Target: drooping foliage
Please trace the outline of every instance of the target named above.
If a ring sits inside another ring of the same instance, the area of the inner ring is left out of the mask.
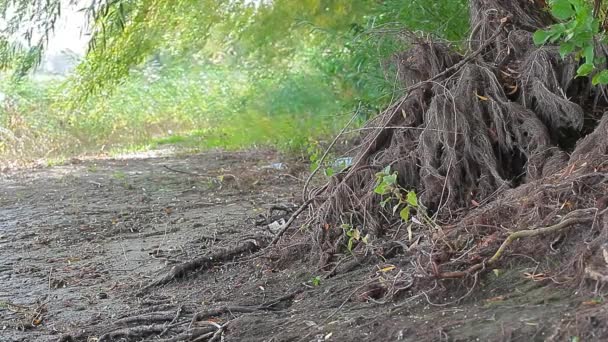
[[[2,90],[19,105],[0,113],[0,126],[15,133],[0,148],[0,155],[8,150],[20,151],[19,158],[29,155],[52,156],[58,151],[87,151],[127,146],[145,147],[167,134],[185,134],[201,147],[220,147],[239,148],[261,144],[297,150],[339,129],[354,108],[359,108],[360,121],[377,113],[402,89],[394,77],[394,64],[389,63],[395,51],[402,51],[408,42],[405,38],[415,31],[425,31],[458,43],[467,31],[466,1],[381,1],[190,1],[98,1],[86,2],[81,14],[89,21],[90,41],[88,53],[73,75],[60,87],[52,80],[48,90],[24,77],[40,62],[38,53],[46,50],[44,35],[33,35],[31,42],[7,30],[2,33],[14,43],[1,52],[19,52],[2,56],[6,69],[24,80],[18,84],[3,84]],[[72,13],[84,3],[52,0],[43,2],[12,1],[4,18],[15,12],[44,11],[44,4],[60,4],[60,14]],[[13,22],[22,31],[37,25],[32,21]],[[33,91],[21,91],[31,86]]]
[[[88,55],[84,63],[79,67],[76,94],[83,95],[105,89],[128,76],[130,70],[145,61],[155,52],[164,51],[177,56],[202,55],[216,62],[232,62],[250,65],[271,65],[276,70],[295,67],[290,59],[307,51],[319,58],[319,52],[325,52],[329,58],[342,58],[344,54],[352,55],[358,69],[370,62],[368,54],[372,51],[367,30],[377,30],[379,34],[393,33],[406,27],[436,33],[449,39],[461,39],[467,24],[463,20],[466,9],[464,1],[434,2],[412,1],[404,7],[399,1],[350,1],[346,0],[324,1],[319,0],[301,1],[222,1],[163,0],[115,1],[93,0],[82,10],[86,13],[91,36]],[[10,47],[14,53],[5,55],[2,61],[5,68],[20,61],[22,70],[35,65],[30,57],[29,62],[16,53],[25,40],[38,61],[63,6],[80,6],[76,3],[58,0],[44,1],[3,1],[3,17],[10,22],[3,34],[6,52]],[[21,33],[24,39],[19,39],[20,44],[7,44],[10,39]],[[380,54],[385,56],[392,52],[384,45]]]

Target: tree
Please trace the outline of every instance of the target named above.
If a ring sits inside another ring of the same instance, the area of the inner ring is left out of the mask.
[[[128,76],[130,70],[159,51],[168,51],[175,55],[189,55],[193,53],[216,54],[221,51],[238,56],[243,61],[274,68],[289,67],[290,56],[307,50],[310,46],[322,47],[336,55],[343,53],[346,42],[351,57],[361,71],[361,62],[371,65],[379,64],[366,55],[378,49],[371,49],[366,39],[360,39],[362,31],[370,28],[395,29],[394,23],[435,32],[450,39],[462,38],[464,0],[433,3],[419,0],[411,1],[406,6],[395,0],[378,2],[371,0],[359,1],[339,0],[327,2],[316,0],[311,1],[191,0],[120,0],[114,1],[92,0],[88,6],[82,9],[86,14],[91,37],[87,57],[79,68],[74,94],[76,98],[98,91],[111,89],[112,85]],[[36,65],[30,61],[38,62],[64,6],[77,6],[75,2],[56,0],[8,0],[1,3],[0,11],[8,24],[2,35],[5,44],[0,46],[0,60],[5,69],[16,66],[24,70]],[[23,57],[23,52],[31,48],[29,63]],[[438,19],[447,14],[452,22],[447,24]],[[412,12],[422,12],[424,20],[419,16],[411,16]],[[394,44],[384,51],[394,52]]]

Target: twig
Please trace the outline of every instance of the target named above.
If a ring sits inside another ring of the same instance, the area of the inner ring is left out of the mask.
[[[204,319],[209,317],[213,317],[222,315],[226,313],[251,313],[262,310],[272,310],[269,308],[262,308],[254,306],[223,306],[218,308],[196,313],[192,318],[190,324],[190,328],[196,322]]]
[[[275,236],[271,242],[266,248],[266,249],[276,244],[295,220],[312,202],[315,198],[315,197],[309,199],[304,203],[293,213],[289,219],[281,229]]]
[[[308,191],[308,187],[313,178],[323,165],[323,163],[327,157],[329,153],[339,139],[346,131],[359,114],[361,106],[360,102],[357,109],[351,118],[334,139],[330,144],[320,159],[317,161],[318,165],[307,178],[303,188],[303,192],[302,195],[305,202],[309,199]]]
[[[213,176],[201,174],[193,172],[185,171],[172,168],[166,165],[163,165],[164,168],[173,172],[180,173],[193,176],[202,177],[213,178]]]
[[[160,337],[169,331],[169,330],[172,326],[179,318],[184,308],[183,304],[182,306],[179,307],[173,319],[167,326],[158,336]]]
[[[210,342],[215,342],[219,340],[223,341],[223,335],[224,331],[227,326],[231,321],[227,321],[229,322],[224,323],[214,334],[209,341]]]
[[[163,165],[164,168],[173,172],[189,175],[199,177],[212,178],[231,179],[238,183],[238,180],[236,176],[232,174],[224,174],[219,176],[215,176],[206,174],[201,174],[193,172],[185,171],[172,168],[166,165]]]

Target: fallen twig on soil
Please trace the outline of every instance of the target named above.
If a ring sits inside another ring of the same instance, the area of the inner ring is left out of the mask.
[[[112,324],[117,325],[126,325],[136,323],[146,323],[163,322],[170,321],[174,318],[175,314],[172,312],[154,312],[156,313],[143,314],[143,315],[127,317],[116,321]]]
[[[172,321],[167,325],[166,329],[162,331],[159,335],[159,337],[163,335],[168,332],[172,325],[177,322],[181,314],[184,310],[184,306],[183,305],[179,307]]]
[[[170,171],[183,174],[199,177],[211,178],[215,178],[222,177],[225,179],[232,179],[236,181],[237,180],[236,176],[235,176],[231,174],[226,174],[219,176],[210,175],[206,174],[201,174],[193,172],[186,171],[180,170],[170,167],[166,165],[163,165],[163,167]]]
[[[224,306],[196,313],[192,318],[190,325],[191,326],[196,322],[207,318],[212,317],[220,316],[227,313],[250,313],[258,311],[271,311],[278,310],[275,306],[282,302],[293,299],[297,295],[303,292],[304,288],[300,288],[280,297],[257,306]]]
[[[231,321],[228,321],[218,328],[218,330],[217,330],[209,341],[210,342],[215,342],[221,339],[223,342],[223,334],[226,328]]]

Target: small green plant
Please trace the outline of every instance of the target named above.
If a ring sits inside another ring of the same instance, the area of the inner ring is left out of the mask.
[[[577,77],[590,76],[595,70],[597,65],[605,63],[605,59],[595,56],[595,42],[598,37],[602,41],[604,37],[599,37],[600,31],[600,21],[594,16],[592,3],[586,0],[549,0],[551,14],[561,22],[551,26],[548,29],[536,31],[533,38],[535,44],[540,45],[547,43],[554,43],[559,42],[560,46],[560,54],[563,58],[570,53],[574,53],[577,59],[584,58],[584,63],[577,69]],[[592,81],[593,85],[602,84],[608,84],[608,70],[602,70],[594,75]]]
[[[393,216],[401,208],[399,215],[402,220],[406,222],[410,220],[411,209],[419,209],[419,205],[417,195],[414,191],[407,191],[400,186],[397,182],[398,175],[396,171],[391,172],[389,165],[376,175],[377,182],[373,192],[382,196],[387,196],[380,204],[384,209],[389,202],[397,202],[392,209]]]
[[[357,228],[345,223],[341,226],[345,234],[348,239],[347,245],[347,249],[350,253],[353,250],[355,242],[361,242],[367,244],[369,240],[369,233],[362,237],[360,230]]]
[[[412,229],[413,223],[423,223],[428,226],[436,229],[440,228],[426,213],[423,207],[419,202],[416,192],[412,190],[407,191],[397,183],[398,175],[396,171],[391,172],[389,165],[380,172],[376,174],[376,185],[373,191],[385,198],[379,203],[383,209],[390,203],[394,203],[392,210],[393,216],[399,211],[399,217],[405,222],[414,221],[408,225],[407,229],[409,240],[413,240],[413,233]],[[412,218],[411,213],[415,210],[416,214],[416,218]]]
[[[321,277],[319,276],[314,276],[316,277],[312,277],[311,281],[312,285],[316,287],[320,286],[321,282]]]

